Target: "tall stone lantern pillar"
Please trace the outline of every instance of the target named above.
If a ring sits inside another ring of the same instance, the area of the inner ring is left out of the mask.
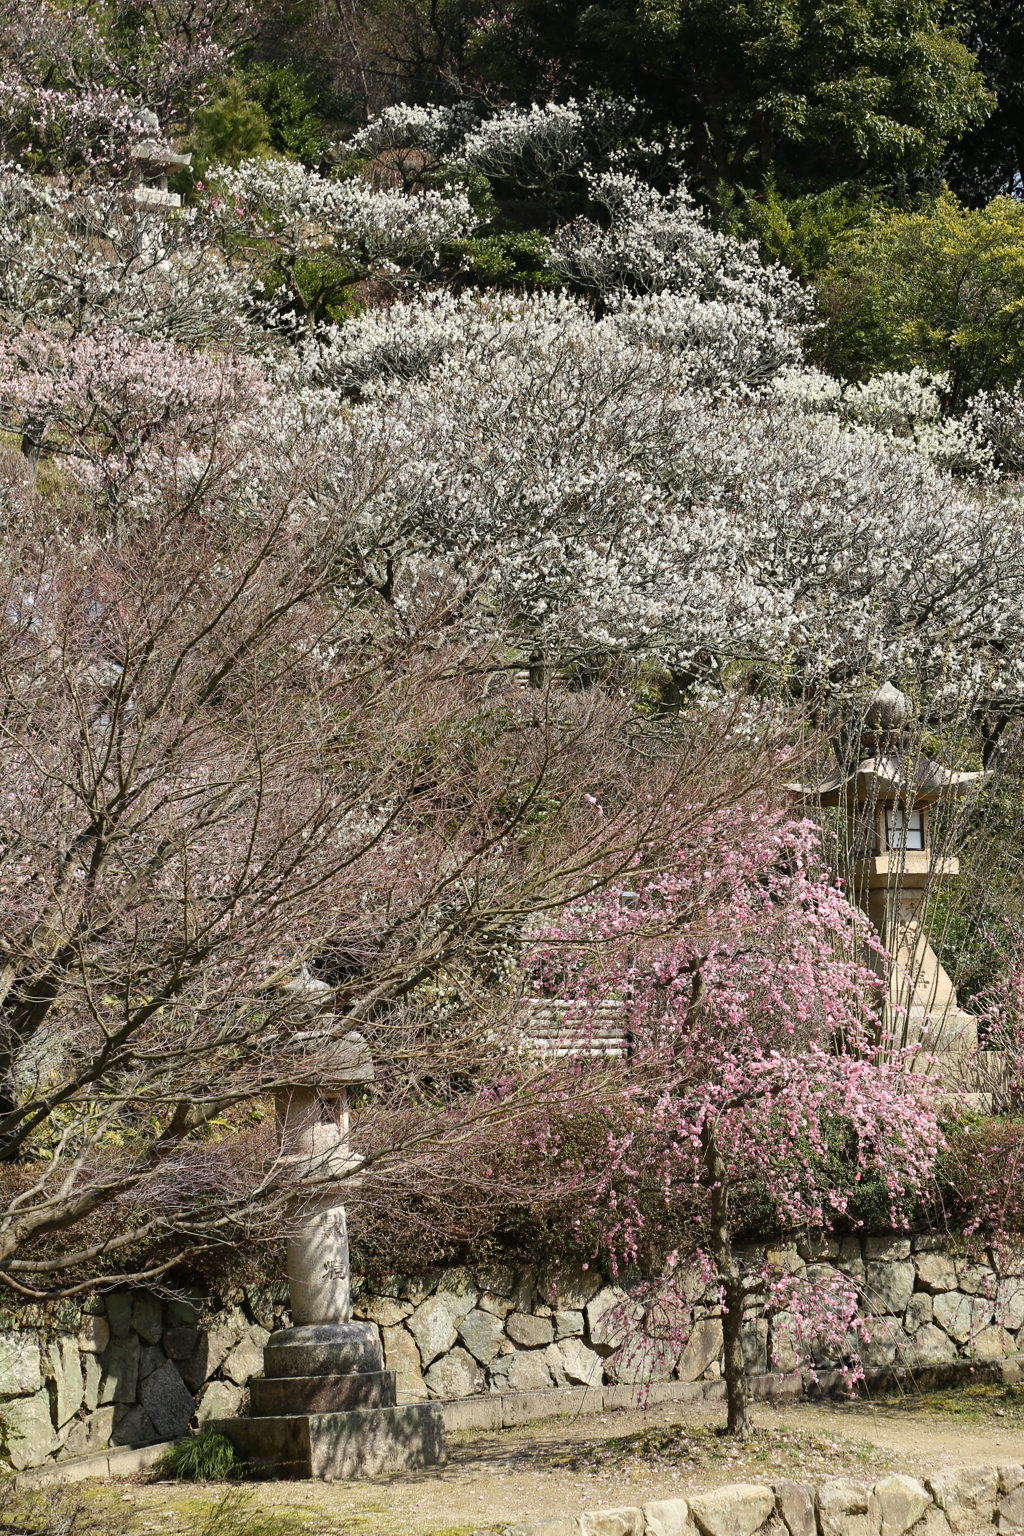
[[[893,962],[887,968],[888,1022],[898,1045],[922,1045],[924,1050],[947,1057],[947,1077],[977,1050],[977,1020],[960,1008],[954,986],[927,939],[923,909],[930,894],[959,874],[958,859],[939,855],[933,847],[931,822],[934,808],[944,800],[976,793],[987,778],[983,772],[956,772],[913,749],[910,700],[890,684],[883,685],[869,700],[860,741],[861,755],[850,770],[840,770],[815,786],[798,787],[802,800],[843,809],[846,813],[851,861],[851,896],[870,918]],[[869,963],[879,970],[878,956],[872,956]]]
[[[251,1381],[249,1416],[216,1422],[249,1462],[275,1468],[279,1474],[328,1479],[373,1475],[442,1462],[447,1454],[443,1416],[439,1403],[396,1404],[396,1373],[385,1369],[377,1326],[352,1320],[347,1219],[343,1198],[359,1164],[349,1145],[349,1089],[373,1080],[374,1069],[365,1040],[358,1033],[341,1033],[333,1016],[317,1011],[331,991],[306,977],[285,989],[312,1017],[290,1040],[275,1104],[281,1163],[296,1190],[289,1205],[286,1259],[292,1326],[273,1333],[264,1348],[264,1375]]]

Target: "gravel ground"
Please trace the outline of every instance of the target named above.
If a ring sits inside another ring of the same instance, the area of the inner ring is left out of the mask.
[[[1024,1461],[1024,1388],[975,1388],[909,1400],[754,1408],[757,1436],[748,1446],[738,1446],[720,1434],[722,1411],[665,1404],[650,1409],[553,1420],[509,1430],[451,1436],[448,1465],[401,1476],[338,1484],[269,1481],[235,1486],[183,1484],[140,1480],[82,1485],[60,1497],[82,1501],[77,1536],[96,1531],[101,1536],[413,1536],[463,1536],[497,1530],[503,1523],[576,1513],[585,1509],[671,1497],[733,1481],[769,1481],[782,1477],[816,1480],[843,1474],[869,1480],[893,1470],[919,1474],[950,1465]]]

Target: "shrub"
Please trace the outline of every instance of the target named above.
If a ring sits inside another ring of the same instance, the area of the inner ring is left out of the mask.
[[[160,1474],[182,1481],[217,1482],[239,1477],[244,1472],[244,1464],[239,1458],[232,1443],[227,1437],[212,1430],[206,1430],[196,1435],[189,1435],[176,1441],[167,1451],[160,1464]]]

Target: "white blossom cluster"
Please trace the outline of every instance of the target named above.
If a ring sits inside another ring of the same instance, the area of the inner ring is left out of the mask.
[[[300,351],[301,376],[307,381],[345,391],[366,389],[375,380],[421,376],[442,365],[455,366],[509,350],[546,348],[572,333],[589,346],[603,336],[671,354],[677,362],[675,377],[696,387],[754,387],[799,356],[798,330],[765,304],[766,313],[754,306],[669,293],[624,298],[599,320],[587,302],[563,293],[521,298],[482,294],[437,292],[365,313],[306,342]]]
[[[340,261],[355,261],[369,271],[385,274],[397,272],[403,266],[435,260],[439,246],[467,235],[477,220],[462,190],[426,190],[412,197],[394,189],[377,190],[361,177],[335,181],[292,161],[254,158],[233,167],[215,167],[211,175],[233,201],[225,209],[225,218],[245,218],[292,255],[328,253]]]
[[[553,272],[602,298],[621,293],[684,293],[704,299],[717,298],[797,317],[807,314],[807,297],[795,278],[782,265],[761,263],[755,246],[712,230],[683,185],[664,195],[629,172],[615,171],[596,176],[591,186],[592,196],[609,211],[609,227],[581,218],[564,227],[553,237],[550,262]]]
[[[29,174],[12,162],[0,162],[0,318],[15,330],[49,323],[65,334],[89,334],[114,325],[127,334],[164,337],[189,342],[232,339],[242,335],[243,289],[213,250],[215,230],[189,210],[170,211],[142,206],[115,184],[54,182]]]
[[[409,103],[400,103],[385,108],[340,147],[346,153],[374,158],[392,152],[418,148],[435,157],[452,157],[461,156],[466,136],[479,122],[477,114],[467,105],[444,106],[420,106]]]
[[[963,485],[877,432],[808,413],[770,393],[731,395],[694,389],[680,357],[630,340],[612,324],[584,324],[573,301],[553,298],[533,309],[504,306],[501,325],[488,323],[481,301],[462,303],[463,344],[424,335],[402,354],[407,310],[365,323],[342,378],[375,376],[376,382],[355,409],[340,411],[331,386],[304,395],[302,424],[288,428],[324,452],[324,506],[354,502],[337,478],[360,472],[359,515],[353,522],[353,565],[362,580],[388,587],[410,622],[440,606],[464,625],[519,631],[524,658],[622,653],[699,669],[713,659],[762,658],[841,685],[868,676],[918,677],[935,688],[1019,687],[1024,679],[1024,536],[1019,508],[1003,497]],[[442,332],[453,310],[433,303],[434,324]],[[345,434],[346,448],[325,449],[331,432]]]
[[[1001,400],[977,397],[963,417],[944,416],[942,395],[949,382],[945,375],[932,375],[919,367],[907,372],[885,372],[863,383],[847,383],[814,369],[794,367],[780,371],[772,385],[782,398],[811,414],[833,414],[850,425],[858,426],[911,447],[941,468],[976,478],[990,478],[1005,456],[998,451],[997,434],[1007,413]],[[1013,429],[1005,435],[1009,446]]]

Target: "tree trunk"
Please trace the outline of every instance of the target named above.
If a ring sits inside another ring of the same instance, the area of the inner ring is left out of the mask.
[[[732,1249],[729,1227],[728,1169],[718,1150],[712,1126],[706,1122],[701,1135],[704,1159],[711,1186],[711,1246],[724,1296],[723,1328],[724,1344],[724,1370],[727,1392],[727,1428],[729,1433],[748,1440],[752,1435],[742,1342],[744,1295],[741,1275]]]

